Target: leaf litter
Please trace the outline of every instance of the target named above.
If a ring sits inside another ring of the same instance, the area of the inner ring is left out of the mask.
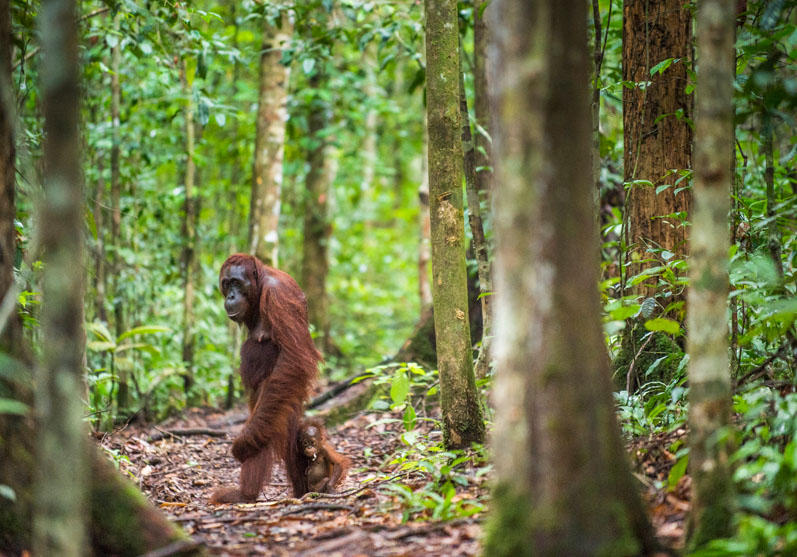
[[[231,443],[246,417],[246,411],[240,408],[227,412],[204,408],[190,410],[157,426],[133,424],[104,437],[100,443],[115,457],[121,472],[131,478],[152,502],[196,540],[202,542],[210,555],[264,555],[427,556],[478,555],[486,511],[450,520],[403,520],[406,507],[397,493],[387,487],[397,481],[414,491],[432,481],[432,476],[416,469],[408,472],[387,464],[403,446],[400,437],[404,430],[399,412],[362,413],[328,432],[334,448],[352,459],[352,467],[336,494],[306,495],[301,499],[292,498],[282,463],[276,464],[271,480],[254,504],[210,505],[208,499],[216,487],[238,483],[239,466],[230,453]],[[681,429],[672,433],[635,438],[628,447],[659,540],[670,549],[684,547],[684,526],[689,507],[690,478],[685,473],[673,490],[667,488],[667,478],[676,458],[668,450],[676,440],[685,441],[686,432]],[[476,475],[476,468],[469,468],[467,485],[456,485],[456,499],[488,500],[490,474]],[[433,437],[431,421],[420,421],[417,427]],[[385,420],[386,414],[396,421]]]

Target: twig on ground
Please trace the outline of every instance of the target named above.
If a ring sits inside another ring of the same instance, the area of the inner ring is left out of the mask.
[[[195,428],[177,429],[163,430],[157,427],[154,428],[159,432],[152,435],[147,439],[150,442],[157,441],[169,436],[176,437],[182,437],[198,435],[206,435],[214,437],[226,437],[227,432],[225,431],[207,428]]]

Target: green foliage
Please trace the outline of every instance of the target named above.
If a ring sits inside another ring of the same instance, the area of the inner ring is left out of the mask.
[[[386,365],[369,370],[357,380],[368,378],[377,384],[389,386],[388,393],[372,401],[372,408],[387,415],[370,426],[388,423],[401,423],[404,429],[400,436],[401,446],[382,464],[393,473],[404,473],[413,479],[420,477],[422,481],[386,483],[383,489],[397,496],[404,521],[429,519],[449,520],[468,516],[485,511],[485,503],[478,498],[470,498],[457,493],[457,487],[468,488],[491,470],[484,445],[474,446],[472,450],[448,451],[444,449],[440,435],[441,428],[438,420],[425,415],[426,399],[437,395],[437,383],[436,372],[430,372],[413,363],[403,363],[398,365]],[[417,427],[420,421],[432,424],[431,430]]]

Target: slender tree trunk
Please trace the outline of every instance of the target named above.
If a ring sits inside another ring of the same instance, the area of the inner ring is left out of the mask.
[[[249,239],[249,252],[271,266],[278,266],[278,228],[281,204],[281,191],[283,179],[283,164],[286,123],[288,118],[287,107],[287,93],[291,68],[281,63],[283,49],[289,46],[293,31],[293,25],[288,12],[282,11],[280,26],[264,22],[262,50],[260,60],[259,104],[256,128]]]
[[[125,330],[123,307],[120,284],[121,264],[120,249],[122,245],[121,230],[121,195],[120,162],[121,133],[120,124],[121,86],[120,81],[121,59],[121,50],[118,40],[111,50],[111,123],[112,137],[110,169],[111,177],[111,236],[110,240],[113,250],[110,265],[110,272],[112,279],[112,292],[114,315],[114,329],[117,339]],[[122,411],[128,407],[129,389],[126,367],[117,368],[112,358],[112,374],[118,374],[117,408]],[[119,15],[114,18],[113,24],[115,31],[119,30]]]
[[[303,286],[307,297],[309,322],[315,326],[317,346],[323,351],[327,352],[329,330],[328,301],[326,289],[326,280],[329,268],[328,253],[328,242],[331,231],[329,220],[329,185],[325,168],[327,141],[320,135],[327,124],[326,105],[319,99],[314,99],[308,120],[308,134],[313,143],[307,157],[309,167],[305,181],[305,207],[302,270]],[[321,76],[314,76],[311,87],[318,87],[321,81]]]
[[[690,544],[695,549],[716,538],[732,535],[733,487],[730,474],[728,441],[721,431],[730,425],[731,387],[728,350],[727,319],[727,296],[729,288],[728,261],[729,239],[728,229],[729,195],[733,184],[727,157],[733,149],[733,84],[735,72],[734,31],[734,4],[729,0],[705,0],[699,4],[697,19],[699,55],[696,126],[696,170],[694,194],[695,205],[692,219],[688,326],[689,378],[690,469],[693,481],[692,510],[690,517]]]
[[[602,27],[599,4],[599,0],[592,0],[593,34],[593,68],[594,72],[592,80],[592,165],[594,188],[593,194],[594,204],[594,215],[596,222],[600,223],[600,170],[601,166],[600,151],[600,90],[601,82],[600,75],[602,63],[602,50],[601,45]]]
[[[85,340],[82,323],[84,286],[83,265],[83,190],[80,166],[78,59],[75,2],[68,0],[48,0],[42,3],[39,24],[42,47],[41,89],[45,124],[44,161],[44,198],[42,206],[41,233],[45,270],[43,283],[42,325],[45,342],[36,390],[36,405],[38,417],[36,486],[33,537],[34,555],[80,556],[84,554],[86,543],[86,495],[88,487],[87,448],[81,399],[83,388],[82,376]]]
[[[465,264],[462,177],[461,117],[459,107],[459,60],[457,6],[456,0],[426,0],[427,116],[429,140],[428,152],[434,313],[438,368],[440,376],[441,405],[444,445],[450,448],[461,448],[484,439],[484,427],[474,377],[468,313],[467,276]]]
[[[491,167],[491,148],[490,139],[485,133],[489,133],[490,108],[489,103],[488,83],[486,67],[487,63],[487,45],[489,36],[488,29],[485,19],[485,12],[489,3],[488,0],[473,0],[474,20],[474,51],[473,55],[474,65],[473,71],[474,87],[474,112],[476,128],[475,133],[475,157],[477,190],[489,201],[493,173]]]
[[[631,273],[636,274],[649,267],[662,264],[666,260],[646,250],[662,248],[683,259],[687,252],[688,230],[684,221],[691,208],[691,190],[685,189],[676,194],[677,171],[692,168],[691,148],[693,135],[687,119],[692,118],[692,97],[685,92],[691,57],[691,10],[682,0],[623,0],[623,80],[638,84],[633,88],[623,87],[624,179],[629,187],[627,201],[627,242],[630,249]],[[647,297],[656,296],[656,277],[638,284],[634,293]],[[664,71],[651,76],[650,70],[659,63],[672,58],[677,59]],[[657,194],[656,187],[664,184],[672,185]],[[683,299],[683,293],[675,292],[675,299]]]
[[[377,133],[378,113],[374,107],[370,106],[366,115],[364,130],[364,136],[361,153],[362,161],[362,177],[360,186],[361,192],[366,192],[375,186],[374,181],[376,173],[378,138]],[[366,46],[361,63],[365,73],[364,91],[366,98],[372,102],[376,100],[378,94],[375,67],[377,63],[376,58],[376,43],[372,41]]]
[[[766,186],[767,207],[766,211],[768,224],[767,225],[768,247],[769,253],[779,277],[782,279],[784,274],[781,252],[781,237],[776,216],[775,209],[777,202],[774,184],[774,163],[773,130],[774,123],[770,114],[764,113],[762,120],[762,135],[763,143],[762,147],[765,157],[765,166],[764,179]]]
[[[421,315],[425,312],[427,307],[432,304],[432,292],[429,277],[429,265],[431,258],[431,228],[429,206],[430,208],[427,160],[428,141],[426,139],[427,135],[424,131],[424,142],[422,172],[422,180],[418,190],[419,208],[419,231],[418,270],[418,280]]]
[[[180,74],[186,99],[186,103],[184,111],[185,125],[185,138],[186,160],[184,174],[184,185],[185,195],[183,229],[183,239],[184,243],[183,256],[184,296],[183,305],[183,329],[182,358],[185,365],[184,388],[186,395],[190,393],[194,380],[193,374],[195,334],[194,297],[195,299],[194,270],[196,235],[196,221],[194,192],[196,168],[194,159],[195,141],[194,109],[192,90],[187,78],[185,61],[183,60]]]
[[[550,0],[528,3],[501,0],[490,6],[497,18],[492,28],[501,29],[491,64],[495,94],[494,151],[496,158],[496,381],[493,394],[496,410],[493,441],[496,483],[485,548],[486,555],[649,555],[654,549],[652,533],[630,472],[615,417],[611,383],[601,327],[598,282],[598,234],[593,212],[590,150],[589,65],[584,0]]]
[[[472,248],[476,257],[482,317],[482,337],[481,348],[474,367],[476,378],[485,378],[489,371],[491,338],[492,333],[491,304],[492,284],[488,249],[482,220],[478,173],[476,169],[476,150],[471,131],[463,73],[460,72],[460,111],[462,119],[462,142],[464,149],[464,170],[466,185],[466,192],[469,211],[469,222],[472,238]]]
[[[108,318],[105,306],[107,294],[106,252],[104,238],[104,214],[103,199],[105,195],[104,168],[102,157],[97,157],[97,167],[98,177],[95,184],[93,213],[95,226],[97,237],[96,242],[95,265],[95,281],[97,314],[97,318],[104,323],[108,323]]]

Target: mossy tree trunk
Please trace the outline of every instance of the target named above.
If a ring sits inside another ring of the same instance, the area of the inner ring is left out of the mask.
[[[591,129],[585,0],[543,1],[525,4],[504,0],[492,4],[497,56],[491,63],[496,120],[494,124],[496,257],[496,381],[493,394],[496,410],[493,441],[496,481],[485,547],[486,555],[646,555],[654,552],[652,532],[629,468],[616,421],[605,346],[601,327],[598,282],[598,237],[592,201]]]
[[[463,151],[460,138],[461,130],[459,79],[458,25],[456,0],[426,0],[427,111],[432,261],[432,284],[438,370],[439,370],[444,444],[450,448],[464,447],[484,439],[484,427],[474,376],[469,322],[466,268],[465,264],[463,198]]]
[[[36,448],[36,481],[34,492],[33,550],[36,555],[83,555],[86,544],[87,443],[81,400],[83,389],[83,350],[85,339],[82,322],[84,287],[83,188],[80,163],[78,63],[76,9],[74,0],[48,0],[43,2],[39,18],[39,28],[42,39],[42,64],[41,81],[44,121],[44,197],[41,208],[41,236],[44,267],[42,313],[42,329],[45,340],[41,364],[38,369],[35,394],[37,419]]]
[[[267,264],[276,267],[278,263],[278,226],[280,213],[285,134],[287,118],[287,94],[290,75],[290,66],[281,63],[283,50],[289,46],[293,31],[293,25],[289,14],[283,4],[274,5],[275,13],[273,22],[267,17],[263,25],[263,42],[260,59],[259,98],[254,151],[253,177],[250,209],[249,252]]]
[[[623,80],[637,85],[623,88],[624,180],[627,186],[626,233],[632,275],[654,266],[664,264],[669,258],[662,249],[683,260],[687,252],[688,229],[684,221],[691,208],[691,192],[686,181],[676,182],[681,176],[678,171],[692,169],[692,132],[688,121],[692,116],[692,97],[686,91],[691,57],[691,9],[681,0],[665,0],[658,2],[647,0],[623,0]],[[654,297],[657,292],[657,278],[651,278],[635,286],[634,292],[645,297]],[[669,59],[673,62],[662,71],[650,72],[656,65]],[[665,184],[672,185],[656,194],[656,188]],[[675,300],[683,300],[683,293],[676,292]],[[672,315],[682,317],[682,307]],[[648,249],[659,250],[658,254],[650,253]],[[668,305],[674,300],[664,300],[664,306]]]
[[[697,44],[699,56],[696,125],[696,174],[694,194],[695,206],[692,220],[688,325],[689,379],[690,469],[693,481],[692,508],[689,533],[691,547],[698,547],[713,539],[732,535],[733,490],[728,459],[728,441],[721,431],[729,426],[731,390],[727,325],[727,298],[729,286],[728,254],[729,244],[728,218],[732,180],[728,157],[733,151],[733,84],[735,72],[734,33],[734,3],[729,0],[705,0],[698,5],[697,28]]]

